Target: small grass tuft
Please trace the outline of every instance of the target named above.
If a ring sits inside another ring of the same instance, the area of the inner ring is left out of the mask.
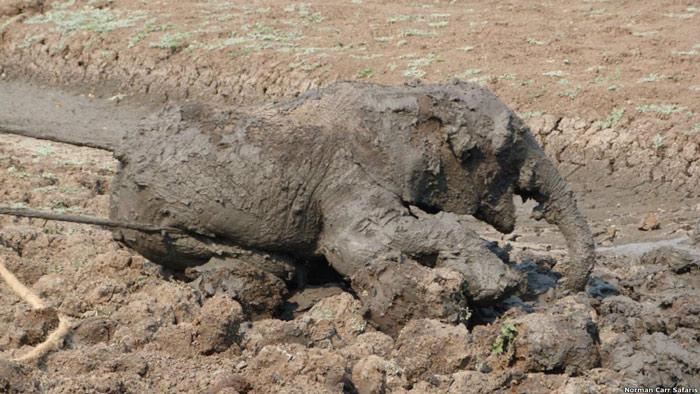
[[[388,18],[387,17],[387,22],[390,23],[404,22],[412,19],[412,15],[401,14],[399,15],[395,15]]]
[[[26,37],[24,39],[18,46],[19,48],[24,49],[28,48],[34,45],[35,43],[40,42],[44,39],[44,36],[40,34],[36,35],[34,35]]]
[[[687,108],[674,104],[650,104],[646,105],[641,105],[636,108],[637,112],[644,113],[657,113],[666,115],[670,115],[676,113],[687,111]]]
[[[676,56],[695,56],[699,54],[700,52],[700,51],[699,51],[695,49],[690,49],[692,50],[684,51],[672,51],[672,54]]]
[[[437,28],[443,28],[448,26],[450,22],[446,21],[439,21],[437,22],[432,22],[428,23],[429,28],[430,27]]]
[[[375,71],[371,68],[365,68],[361,70],[360,70],[357,75],[358,78],[369,78],[374,75]]]
[[[305,25],[318,23],[323,22],[324,18],[320,12],[315,12],[310,9],[310,5],[307,3],[301,3],[297,4],[290,4],[283,9],[287,12],[295,12],[302,20]]]
[[[632,35],[636,37],[642,37],[644,38],[649,37],[653,37],[657,35],[658,35],[658,31],[639,31],[637,32],[632,32]]]
[[[187,32],[176,32],[172,33],[166,33],[162,35],[159,41],[150,44],[151,48],[167,49],[174,52],[184,49],[188,46],[187,40],[191,37],[191,33]]]
[[[43,156],[48,156],[54,153],[54,149],[53,146],[49,145],[39,145],[35,150],[38,155]]]
[[[604,8],[600,8],[596,9],[591,9],[588,13],[588,15],[589,17],[594,16],[598,16],[603,15],[608,11]]]
[[[678,19],[687,19],[691,18],[695,16],[695,12],[691,11],[692,12],[685,12],[674,13],[672,12],[662,14],[667,17]]]
[[[543,116],[546,113],[542,111],[527,111],[529,112],[524,112],[519,114],[520,118],[524,120],[527,120],[532,118],[539,117]]]
[[[439,60],[437,55],[430,53],[425,57],[421,58],[417,58],[413,60],[408,63],[408,68],[405,70],[403,75],[406,77],[415,78],[421,78],[425,76],[426,72],[421,68],[428,66],[434,62]]]
[[[606,120],[601,123],[600,127],[601,129],[605,129],[610,128],[616,125],[623,117],[625,112],[625,108],[614,108],[611,113]]]
[[[665,148],[665,138],[659,133],[658,133],[653,137],[652,141],[652,145],[657,152]]]
[[[159,32],[167,30],[173,26],[171,24],[161,25],[157,25],[155,17],[145,22],[143,27],[136,35],[131,38],[127,48],[133,48],[146,38],[150,34],[154,32]]]
[[[248,31],[247,37],[253,40],[261,41],[280,42],[287,42],[299,40],[303,37],[302,34],[296,31],[281,31],[259,22],[257,22],[252,25],[247,25],[243,26],[244,30]]]
[[[482,73],[482,69],[468,69],[463,72],[463,73],[456,75],[457,78],[464,79],[468,79],[473,78],[478,75]]]
[[[405,29],[403,30],[402,31],[402,36],[405,37],[433,37],[438,36],[436,32],[431,30],[409,29]]]
[[[559,94],[560,97],[567,97],[573,100],[577,97],[582,90],[581,86],[577,86],[574,88],[572,88],[560,93]]]
[[[544,76],[560,78],[564,76],[564,72],[560,70],[552,70],[554,71],[549,71],[542,74]]]
[[[656,82],[663,79],[668,78],[664,75],[660,75],[653,73],[652,73],[641,78],[636,82],[641,83],[645,83]]]
[[[508,351],[509,348],[513,346],[514,341],[518,334],[517,329],[512,323],[506,323],[501,326],[500,333],[496,340],[492,346],[492,354],[500,355]]]

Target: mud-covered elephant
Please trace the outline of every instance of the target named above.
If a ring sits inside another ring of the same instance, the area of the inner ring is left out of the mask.
[[[227,245],[304,260],[323,256],[336,271],[351,281],[353,288],[379,326],[388,327],[405,318],[415,316],[459,319],[471,303],[485,303],[504,296],[520,285],[520,276],[490,250],[485,242],[448,213],[473,216],[504,232],[512,232],[515,220],[514,195],[538,200],[537,214],[559,227],[567,242],[570,254],[559,286],[573,291],[584,288],[594,260],[592,236],[570,189],[519,118],[487,89],[471,83],[457,81],[446,85],[383,86],[356,82],[340,82],[281,104],[235,109],[213,109],[200,105],[170,106],[115,137],[116,130],[105,136],[102,147],[113,150],[121,165],[112,186],[111,218],[179,229],[176,233],[146,233],[127,229],[117,230],[118,239],[150,259],[175,269],[198,265],[219,254],[225,254]],[[100,146],[100,138],[85,125],[91,146]],[[42,137],[62,140],[53,130]],[[74,126],[71,139],[81,132]]]

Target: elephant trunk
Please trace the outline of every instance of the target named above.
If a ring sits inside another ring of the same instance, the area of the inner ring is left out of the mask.
[[[534,198],[539,204],[534,210],[533,215],[537,220],[544,218],[548,223],[557,225],[566,240],[570,262],[559,271],[563,274],[562,283],[565,289],[576,291],[584,290],[595,260],[594,243],[590,229],[584,217],[577,207],[573,192],[550,160],[544,153],[531,134],[525,133],[525,138],[528,146],[525,161],[520,174],[518,194],[526,198]]]

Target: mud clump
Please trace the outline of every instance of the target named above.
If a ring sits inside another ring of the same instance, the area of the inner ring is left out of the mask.
[[[91,317],[83,320],[74,327],[71,339],[74,344],[87,346],[107,342],[113,336],[117,325],[115,321],[111,319],[103,317]]]
[[[39,393],[39,382],[31,378],[30,374],[30,370],[12,362],[0,359],[0,392],[10,394],[18,394]]]
[[[193,324],[196,334],[194,341],[200,353],[205,355],[223,352],[232,346],[240,342],[239,333],[240,324],[245,320],[242,307],[235,301],[230,298],[222,296],[216,296],[205,301],[199,313]]]
[[[359,394],[379,394],[396,391],[409,386],[402,372],[402,368],[396,363],[375,355],[370,355],[357,362],[353,368],[352,373],[352,381],[356,389]]]
[[[287,287],[282,279],[245,261],[236,259],[212,259],[206,264],[201,266],[188,269],[186,275],[195,279],[189,284],[208,296],[227,296],[238,301],[243,307],[246,313],[254,317],[270,317],[279,311],[288,293]]]
[[[570,297],[566,297],[556,304],[549,310],[545,312],[536,312],[513,319],[512,323],[517,329],[514,341],[514,366],[528,372],[543,372],[547,373],[562,372],[568,375],[579,375],[600,365],[600,358],[598,354],[597,345],[599,341],[597,327],[592,318],[596,313],[593,308]]]
[[[251,328],[246,329],[243,338],[245,348],[257,352],[266,346],[284,343],[297,343],[308,347],[327,348],[341,348],[356,343],[360,335],[364,333],[369,327],[361,312],[362,308],[360,303],[347,293],[322,299],[307,312],[291,321],[283,321],[275,319],[260,320],[253,323]]]
[[[396,335],[406,322],[413,318],[431,318],[442,319],[451,323],[466,321],[470,314],[467,299],[463,292],[463,278],[456,272],[446,269],[431,269],[409,261],[399,264],[392,262],[377,262],[372,266],[360,271],[351,279],[360,299],[367,308],[373,321],[382,331]]]
[[[64,347],[45,356],[42,369],[30,365],[0,364],[0,382],[11,392],[31,392],[41,386],[47,393],[82,392],[94,387],[107,392],[181,391],[211,393],[245,392],[390,393],[487,393],[504,390],[531,393],[576,392],[582,387],[591,387],[601,392],[616,390],[624,384],[684,385],[692,388],[700,371],[697,320],[697,290],[669,293],[664,280],[655,288],[627,286],[652,268],[657,275],[672,278],[675,286],[697,282],[697,270],[677,269],[673,261],[676,251],[659,251],[639,259],[600,258],[604,271],[595,271],[593,275],[616,275],[621,294],[596,299],[581,293],[550,302],[532,300],[529,309],[517,303],[491,324],[480,324],[471,328],[434,319],[410,319],[395,338],[373,328],[362,302],[345,291],[318,299],[309,308],[287,321],[269,317],[253,321],[229,292],[211,295],[176,279],[154,266],[127,261],[121,251],[102,250],[97,260],[77,269],[75,277],[91,277],[90,287],[106,281],[115,289],[125,286],[126,292],[113,291],[110,299],[100,296],[86,300],[85,309],[98,308],[108,315],[80,317]],[[67,295],[66,289],[78,284],[68,277],[62,287],[50,294]],[[21,327],[12,314],[9,332]],[[84,274],[99,267],[104,277]]]
[[[649,213],[642,218],[637,228],[642,231],[651,231],[660,229],[661,227],[657,214],[653,213]]]
[[[700,358],[698,315],[700,308],[698,289],[700,278],[696,263],[697,255],[673,248],[660,248],[644,254],[627,272],[623,281],[621,295],[604,299],[597,308],[600,315],[598,322],[600,343],[601,367],[615,371],[644,385],[695,387],[699,386]]]
[[[475,362],[472,355],[474,347],[466,327],[459,325],[455,326],[428,319],[421,319],[412,321],[403,328],[396,342],[396,349],[393,355],[402,367],[408,380],[414,382],[427,378],[435,374],[449,374],[470,367],[474,367]]]

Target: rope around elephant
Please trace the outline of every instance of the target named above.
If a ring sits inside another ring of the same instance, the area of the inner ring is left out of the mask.
[[[58,315],[59,323],[57,328],[47,337],[45,341],[37,345],[31,350],[23,355],[11,359],[12,361],[25,362],[35,360],[42,357],[59,346],[62,341],[70,331],[72,327],[72,320],[60,313]],[[33,309],[38,310],[43,309],[47,307],[44,301],[37,295],[23,284],[17,278],[12,272],[8,270],[3,260],[0,258],[0,276],[8,285],[12,291],[18,295],[21,299],[29,304]]]

